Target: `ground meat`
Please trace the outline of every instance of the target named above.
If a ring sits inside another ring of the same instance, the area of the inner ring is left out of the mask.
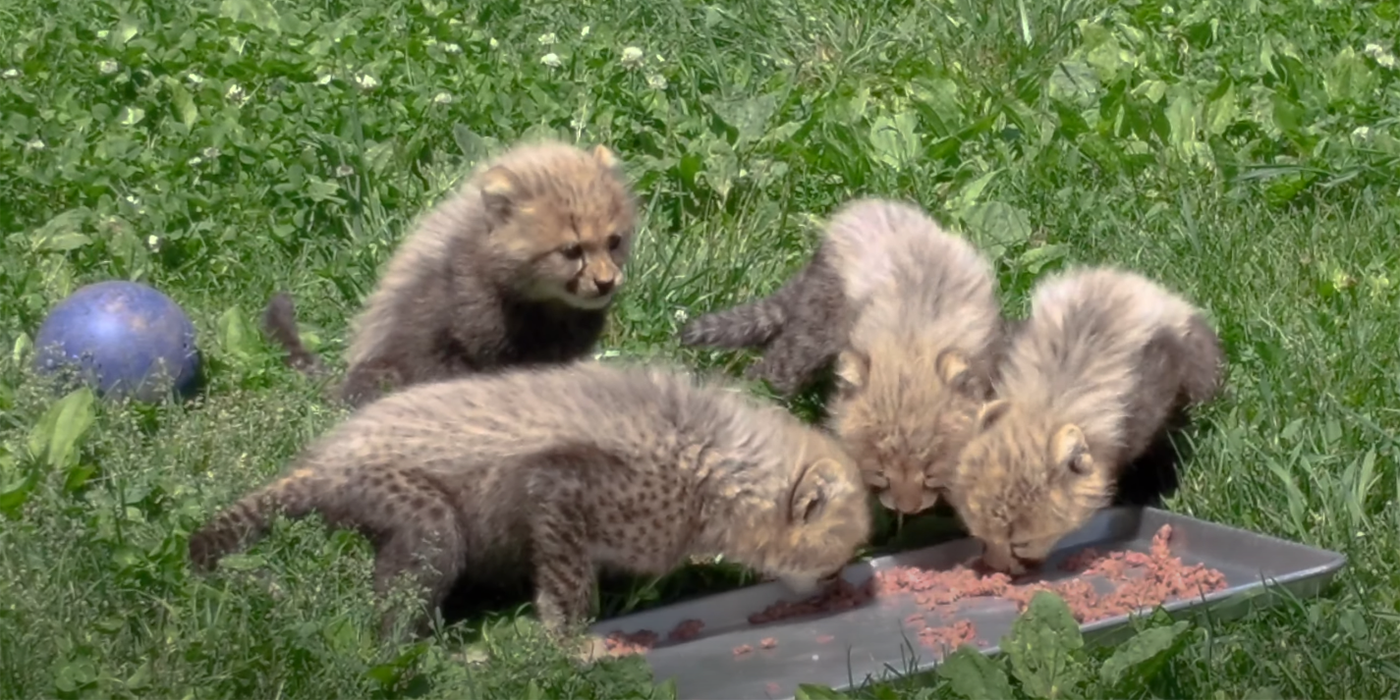
[[[891,601],[911,594],[920,611],[906,617],[904,623],[916,631],[921,643],[931,649],[954,648],[965,642],[987,647],[987,640],[978,639],[972,621],[955,619],[950,604],[968,598],[998,598],[1015,602],[1022,612],[1036,592],[1048,589],[1063,598],[1080,624],[1122,615],[1144,607],[1221,590],[1228,585],[1222,572],[1200,565],[1186,566],[1170,553],[1171,525],[1165,525],[1154,535],[1149,553],[1116,551],[1105,554],[1087,548],[1068,558],[1059,568],[1079,576],[1058,582],[1037,581],[1018,583],[1006,574],[989,571],[979,560],[945,570],[928,570],[915,567],[895,567],[877,572],[862,586],[854,586],[843,579],[817,595],[795,602],[779,601],[747,618],[754,625],[819,613],[849,610],[874,600]],[[616,630],[604,639],[610,653],[617,655],[648,652],[659,642],[657,633],[644,629],[628,635]],[[686,619],[668,633],[668,642],[684,642],[698,637],[704,625],[700,620]],[[1109,594],[1098,594],[1088,576],[1104,578],[1115,587]],[[736,658],[752,653],[753,645],[745,644],[732,648]],[[763,649],[775,649],[778,639],[770,637],[758,641]],[[820,643],[832,642],[834,636],[822,633],[815,640]],[[929,625],[928,613],[939,613],[938,624]]]
[[[748,618],[753,625],[799,616],[850,609],[877,598],[887,600],[912,594],[920,610],[932,612],[962,599],[991,597],[1014,601],[1023,612],[1033,596],[1043,589],[1062,597],[1081,624],[1121,615],[1145,607],[1224,589],[1228,585],[1221,572],[1198,565],[1187,567],[1170,554],[1171,525],[1164,525],[1154,536],[1149,553],[1115,551],[1105,555],[1087,549],[1073,555],[1060,568],[1081,574],[1076,578],[1055,582],[1038,581],[1019,584],[1006,574],[989,571],[978,561],[944,570],[927,570],[914,567],[895,567],[875,573],[862,587],[853,586],[843,580],[834,588],[800,602],[779,602]],[[976,630],[969,620],[959,620],[950,625],[929,626],[923,611],[906,617],[905,624],[917,630],[921,641],[931,647],[974,641],[985,647],[985,640],[976,640]],[[1099,576],[1115,586],[1110,594],[1099,594],[1086,576]]]
[[[678,642],[682,642],[691,640],[699,636],[700,632],[704,626],[703,621],[696,619],[686,619],[676,625],[668,634],[667,641]]]
[[[772,682],[766,683],[766,688],[769,694],[777,694],[781,689],[778,683]]]
[[[859,606],[870,599],[870,592],[863,587],[854,586],[842,578],[829,588],[820,593],[805,600],[794,602],[780,601],[769,606],[760,612],[748,615],[749,623],[756,625],[789,618],[817,613],[846,610]]]
[[[604,640],[607,651],[613,656],[623,656],[631,654],[643,654],[652,649],[660,637],[654,632],[646,629],[629,634],[618,630],[611,631]]]

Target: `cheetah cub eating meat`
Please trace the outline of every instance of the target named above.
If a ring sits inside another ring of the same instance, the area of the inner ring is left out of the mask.
[[[860,199],[843,206],[830,220],[823,240],[807,267],[770,297],[698,318],[681,331],[684,344],[732,347],[765,346],[763,359],[748,370],[750,378],[764,378],[785,394],[812,380],[817,369],[836,359],[837,393],[830,405],[828,423],[859,462],[865,479],[885,507],[909,515],[936,505],[979,405],[989,398],[991,378],[1003,340],[1003,323],[992,264],[967,240],[946,232],[918,206],[892,200]]]
[[[461,575],[493,582],[533,582],[536,612],[545,628],[558,635],[577,630],[589,615],[596,566],[645,575],[662,575],[684,564],[691,555],[722,555],[807,593],[835,577],[869,536],[871,515],[855,464],[833,437],[804,424],[780,407],[763,403],[733,388],[699,382],[692,375],[655,368],[583,363],[478,375],[409,387],[365,406],[297,458],[287,474],[220,513],[190,538],[190,557],[197,569],[208,570],[224,555],[264,535],[276,510],[298,518],[317,511],[334,527],[359,529],[376,545],[374,584],[381,593],[400,572],[414,576],[434,609]],[[393,627],[394,615],[385,615],[384,632]],[[426,555],[428,568],[414,562]]]
[[[602,145],[589,152],[562,143],[548,141],[517,146],[480,168],[460,189],[419,220],[387,266],[385,274],[353,326],[353,337],[347,352],[347,375],[339,390],[340,398],[355,407],[376,399],[385,390],[502,367],[574,361],[590,351],[603,330],[609,308],[624,279],[623,269],[630,254],[635,224],[634,197],[621,179],[620,162]],[[267,333],[288,351],[290,366],[315,371],[320,363],[300,342],[291,297],[281,293],[272,298],[263,317]]]
[[[984,541],[986,564],[1017,575],[1042,562],[1061,538],[1080,527],[1111,500],[1119,470],[1142,454],[1164,428],[1173,411],[1212,400],[1221,390],[1224,356],[1218,336],[1192,304],[1140,275],[1111,268],[1073,270],[1042,281],[1032,293],[1030,315],[1012,339],[996,385],[996,399],[984,405],[974,421],[974,434],[959,458],[950,498],[971,535]]]

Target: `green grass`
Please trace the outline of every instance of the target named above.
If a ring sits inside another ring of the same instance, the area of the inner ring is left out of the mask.
[[[812,250],[816,221],[852,195],[911,197],[995,254],[1009,307],[1019,313],[1035,279],[1071,263],[1116,263],[1149,273],[1209,309],[1228,346],[1230,395],[1201,413],[1196,448],[1170,509],[1345,552],[1350,565],[1324,595],[1227,623],[1200,619],[1160,673],[1130,689],[1087,683],[1086,697],[1380,697],[1400,694],[1400,471],[1395,436],[1399,427],[1400,75],[1396,1],[1065,0],[1056,7],[1024,0],[640,2],[525,3],[490,0],[202,0],[14,0],[0,11],[0,268],[0,512],[0,698],[649,697],[655,692],[638,660],[616,661],[579,673],[506,612],[412,647],[375,642],[367,544],[309,521],[281,527],[225,576],[194,578],[184,562],[187,534],[214,510],[273,475],[297,449],[339,419],[312,383],[283,368],[256,332],[256,313],[274,289],[289,288],[320,351],[338,361],[347,324],[407,223],[478,159],[517,139],[541,134],[610,145],[624,158],[645,206],[645,224],[605,348],[737,373],[743,355],[678,350],[674,336],[681,318],[773,290]],[[191,312],[210,368],[209,393],[189,407],[97,405],[74,450],[45,449],[42,437],[80,433],[82,409],[59,415],[23,372],[29,340],[49,307],[81,284],[111,277],[145,279]],[[609,590],[605,613],[661,603],[702,585],[691,572],[639,591]],[[945,679],[923,676],[860,692],[878,698],[943,697],[954,691]],[[496,652],[489,665],[464,665],[450,658],[470,640]],[[644,50],[637,65],[622,63],[625,46]]]

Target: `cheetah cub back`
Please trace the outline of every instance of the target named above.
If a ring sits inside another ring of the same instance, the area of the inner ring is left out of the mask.
[[[554,141],[520,144],[481,166],[459,189],[421,217],[396,251],[362,313],[353,321],[346,375],[336,393],[351,406],[360,406],[391,390],[417,383],[514,366],[568,362],[588,354],[603,330],[608,310],[622,285],[636,225],[634,196],[623,180],[619,160],[603,145],[588,151]],[[287,351],[290,366],[317,372],[320,363],[301,343],[290,296],[278,293],[270,301],[263,318],[265,332]]]
[[[856,465],[836,440],[785,412],[727,386],[698,381],[692,375],[655,368],[582,363],[568,366],[517,370],[413,386],[369,404],[303,452],[285,475],[218,514],[190,538],[190,558],[197,569],[208,570],[223,556],[263,536],[276,511],[298,518],[317,511],[334,527],[358,529],[376,543],[375,586],[381,592],[400,573],[409,573],[423,589],[429,609],[438,606],[459,576],[533,582],[536,611],[545,628],[558,635],[578,630],[587,620],[597,567],[661,576],[696,556],[722,555],[805,592],[838,573],[870,535],[870,514]],[[396,619],[391,614],[382,621],[386,632]],[[427,555],[427,567],[415,563],[416,555]]]
[[[996,398],[982,406],[973,423],[973,435],[957,462],[950,498],[972,536],[982,539],[988,566],[1018,574],[1041,563],[1061,538],[1080,527],[1111,500],[1120,470],[1142,454],[1160,434],[1174,411],[1210,401],[1221,390],[1224,356],[1219,338],[1198,310],[1183,298],[1136,273],[1105,267],[1069,271],[1042,281],[1031,294],[1032,311],[1011,342],[995,388]]]

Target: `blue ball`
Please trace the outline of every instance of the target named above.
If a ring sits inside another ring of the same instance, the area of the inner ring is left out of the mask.
[[[170,298],[147,285],[126,281],[106,281],[81,287],[51,310],[36,335],[35,370],[47,374],[69,368],[101,396],[124,397],[150,402],[169,397],[172,390],[185,398],[195,390],[200,368],[200,357],[196,347],[194,326],[182,309]]]

